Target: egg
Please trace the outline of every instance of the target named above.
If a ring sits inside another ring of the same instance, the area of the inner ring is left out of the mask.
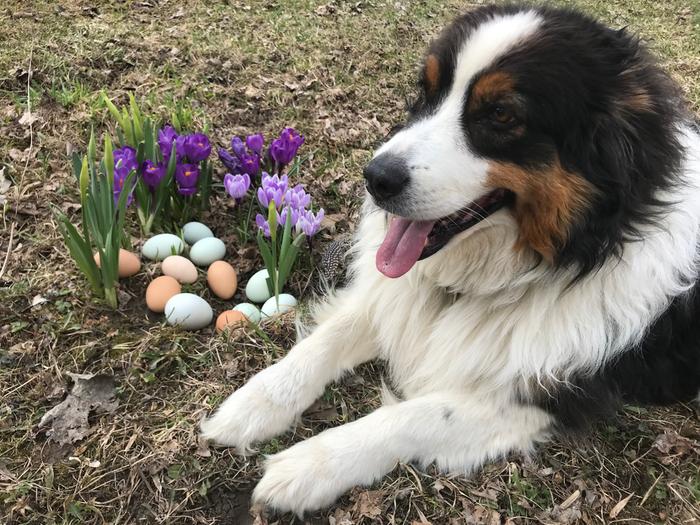
[[[255,303],[262,303],[271,297],[272,293],[271,294],[266,283],[269,276],[267,269],[263,269],[255,273],[248,281],[245,291],[246,297],[251,301]]]
[[[152,237],[145,242],[142,248],[142,255],[148,259],[160,261],[173,254],[177,254],[182,253],[185,247],[184,242],[177,236],[172,234],[164,233]]]
[[[187,330],[195,330],[203,328],[211,323],[213,316],[213,312],[210,306],[205,300],[198,296],[190,293],[180,293],[170,298],[166,304],[164,311],[167,322],[171,325],[175,325]]]
[[[244,326],[248,323],[248,319],[241,311],[235,310],[228,310],[223,312],[217,317],[216,324],[216,328],[217,332],[222,332],[227,329],[237,326]]]
[[[220,239],[213,237],[209,237],[200,240],[191,247],[189,255],[190,259],[196,264],[200,266],[207,266],[214,262],[223,258],[226,252],[225,244]]]
[[[120,249],[118,257],[118,276],[121,278],[130,277],[138,273],[141,267],[141,262],[137,255],[124,249]],[[100,255],[98,251],[94,256],[95,263],[100,267]]]
[[[214,235],[210,228],[199,222],[189,222],[182,227],[183,237],[188,244],[193,245],[200,240],[209,237],[214,237]]]
[[[263,305],[261,309],[262,317],[265,318],[272,317],[286,312],[296,307],[297,301],[291,294],[279,294],[278,302],[274,296],[268,299]]]
[[[193,263],[185,257],[178,255],[171,255],[164,259],[161,266],[161,270],[163,274],[174,278],[179,282],[183,284],[190,284],[196,282],[198,275],[197,270]]]
[[[209,267],[207,273],[207,282],[212,291],[220,298],[226,300],[232,298],[236,291],[237,287],[237,275],[235,270],[231,265],[224,261],[219,260],[212,263]]]
[[[166,304],[171,298],[181,292],[181,286],[175,278],[170,276],[160,276],[153,280],[148,286],[146,292],[146,304],[151,311],[160,313],[163,312]]]
[[[250,303],[240,303],[233,308],[233,310],[242,312],[249,320],[251,322],[256,324],[260,322],[261,318],[261,314],[259,309],[254,305]]]

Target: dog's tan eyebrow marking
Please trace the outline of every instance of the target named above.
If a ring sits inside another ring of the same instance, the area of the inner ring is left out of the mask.
[[[468,104],[470,109],[477,109],[483,102],[496,100],[500,97],[514,91],[515,85],[513,77],[509,74],[503,71],[496,71],[483,74],[474,84],[471,90]]]
[[[429,54],[425,61],[424,70],[424,76],[425,88],[428,95],[434,95],[437,91],[439,86],[440,66],[439,60],[435,54]]]

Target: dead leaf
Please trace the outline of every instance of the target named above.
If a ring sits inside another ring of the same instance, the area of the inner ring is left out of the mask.
[[[32,308],[45,303],[49,300],[40,295],[37,295],[33,297],[31,305]]]
[[[611,519],[616,518],[619,514],[625,507],[629,501],[634,495],[634,492],[617,503],[610,511],[609,516]]]
[[[335,5],[330,4],[326,4],[328,5],[322,5],[318,7],[315,11],[315,14],[319,16],[327,16],[336,12],[337,9]]]
[[[380,505],[384,494],[380,491],[364,491],[359,494],[352,512],[358,517],[363,517],[374,518],[379,516],[382,514]]]
[[[83,439],[90,433],[88,418],[91,412],[100,413],[114,413],[119,403],[115,396],[115,385],[114,378],[106,375],[78,374],[68,373],[74,383],[70,392],[64,400],[46,413],[41,419],[38,425],[39,430],[44,431],[48,439],[62,445],[70,444]]]
[[[682,436],[675,431],[667,431],[663,434],[658,436],[652,446],[667,456],[661,459],[662,463],[667,465],[673,462],[677,458],[685,456],[691,453],[700,454],[700,443],[686,437]]]
[[[262,98],[262,92],[257,88],[252,85],[249,85],[245,88],[244,95],[247,98],[254,99],[258,99]]]
[[[7,197],[6,197],[11,184],[11,182],[5,178],[4,173],[5,169],[4,165],[0,170],[0,205],[3,205],[6,201]]]
[[[19,120],[19,124],[26,127],[30,126],[40,119],[37,115],[28,110],[27,109]]]
[[[198,439],[197,448],[194,454],[200,457],[209,457],[212,455],[210,450],[208,441],[200,436]]]
[[[560,506],[561,509],[566,509],[570,507],[578,500],[581,494],[581,490],[577,490],[569,496]]]
[[[14,474],[7,468],[7,464],[3,461],[0,461],[0,481],[14,481],[16,478]]]

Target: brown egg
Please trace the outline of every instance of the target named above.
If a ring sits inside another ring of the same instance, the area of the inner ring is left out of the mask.
[[[188,284],[194,283],[197,279],[198,274],[196,268],[192,262],[184,257],[179,255],[171,255],[164,259],[161,265],[161,269],[164,275],[167,275],[175,278],[179,283]]]
[[[141,262],[137,255],[124,249],[120,249],[118,259],[118,276],[121,278],[130,277],[138,273],[141,267]],[[100,267],[100,256],[98,251],[94,256],[95,263]]]
[[[229,264],[220,260],[212,263],[207,270],[207,281],[212,291],[219,297],[223,299],[230,299],[235,294],[237,287],[237,275],[233,267]]]
[[[216,324],[216,330],[220,333],[227,329],[247,324],[249,319],[241,312],[237,310],[228,310],[223,312],[217,317]]]
[[[168,300],[181,292],[181,287],[175,278],[168,276],[160,276],[152,281],[148,286],[146,292],[146,303],[149,309],[154,312],[162,313]]]

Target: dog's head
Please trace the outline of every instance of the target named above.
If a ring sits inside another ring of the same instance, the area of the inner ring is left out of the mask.
[[[672,183],[682,154],[676,138],[678,97],[675,85],[654,65],[637,40],[625,31],[614,31],[578,13],[562,10],[503,6],[479,8],[458,19],[431,45],[423,65],[418,97],[405,124],[379,148],[364,173],[368,190],[377,205],[392,215],[387,235],[377,254],[377,268],[392,278],[406,273],[418,260],[433,255],[449,242],[464,239],[468,230],[494,213],[512,213],[519,231],[517,249],[533,249],[549,265],[577,264],[581,273],[593,269],[637,231],[635,227],[654,216],[658,191]]]

